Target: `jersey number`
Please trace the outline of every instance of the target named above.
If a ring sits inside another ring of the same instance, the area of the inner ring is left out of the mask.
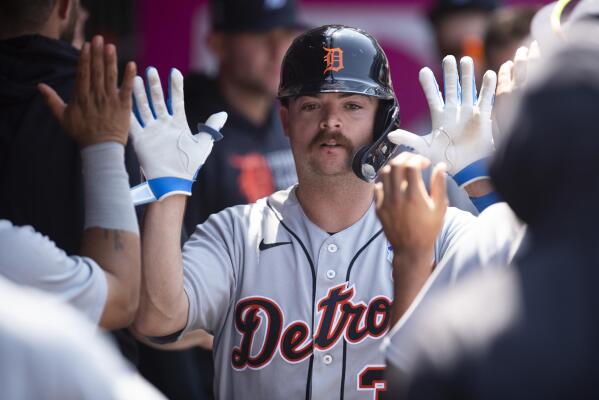
[[[360,372],[357,377],[357,382],[358,390],[364,391],[369,390],[373,391],[373,399],[378,400],[381,398],[382,392],[387,392],[387,384],[384,378],[384,373],[385,367],[381,365],[366,365]]]

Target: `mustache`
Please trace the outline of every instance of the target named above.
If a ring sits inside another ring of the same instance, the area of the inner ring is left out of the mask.
[[[310,147],[318,146],[324,142],[331,140],[335,140],[337,144],[350,149],[354,147],[351,141],[340,131],[320,130],[311,142]]]

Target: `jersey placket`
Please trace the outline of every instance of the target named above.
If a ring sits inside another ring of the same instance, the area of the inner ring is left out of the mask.
[[[328,344],[326,339],[318,341],[319,337],[326,338],[328,329],[324,329],[323,325],[330,324],[334,328],[340,316],[340,309],[336,305],[333,319],[326,317],[323,307],[323,300],[329,297],[331,289],[344,283],[345,279],[343,271],[344,266],[348,264],[351,253],[348,248],[343,248],[335,236],[331,235],[320,247],[316,261],[316,299],[314,313],[315,317],[314,326],[314,361],[312,375],[312,399],[329,398],[331,394],[338,392],[341,379],[343,352],[342,340],[343,332],[332,342]]]

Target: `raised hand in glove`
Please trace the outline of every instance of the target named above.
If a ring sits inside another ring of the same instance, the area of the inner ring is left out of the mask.
[[[443,99],[432,71],[426,67],[420,71],[419,79],[428,102],[432,120],[432,132],[422,137],[404,130],[397,130],[389,134],[389,141],[412,148],[418,153],[430,159],[433,163],[444,162],[447,166],[447,170],[462,187],[474,181],[487,178],[486,160],[494,150],[492,134],[491,114],[497,77],[493,71],[487,71],[484,76],[479,99],[476,91],[473,62],[470,57],[463,57],[460,62],[461,76],[459,78],[456,61],[453,56],[446,56],[443,61],[444,89],[445,99]]]
[[[220,140],[222,136],[219,132],[226,120],[228,114],[221,112],[211,115],[205,123],[198,126],[199,133],[193,135],[188,125],[184,107],[183,75],[176,69],[172,69],[169,78],[169,97],[165,104],[160,78],[155,68],[149,68],[146,73],[147,91],[141,77],[136,77],[133,90],[136,112],[131,115],[130,128],[134,147],[147,182],[132,188],[133,202],[137,205],[163,199],[174,194],[191,195],[191,188],[198,171],[205,162],[211,151],[214,141]]]

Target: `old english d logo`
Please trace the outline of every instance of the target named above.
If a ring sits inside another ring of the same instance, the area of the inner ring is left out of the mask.
[[[325,52],[326,50],[326,55],[324,56],[324,60],[326,64],[326,68],[324,69],[323,74],[325,74],[329,71],[338,72],[344,68],[343,61],[343,50],[340,48],[328,48],[324,47]]]

